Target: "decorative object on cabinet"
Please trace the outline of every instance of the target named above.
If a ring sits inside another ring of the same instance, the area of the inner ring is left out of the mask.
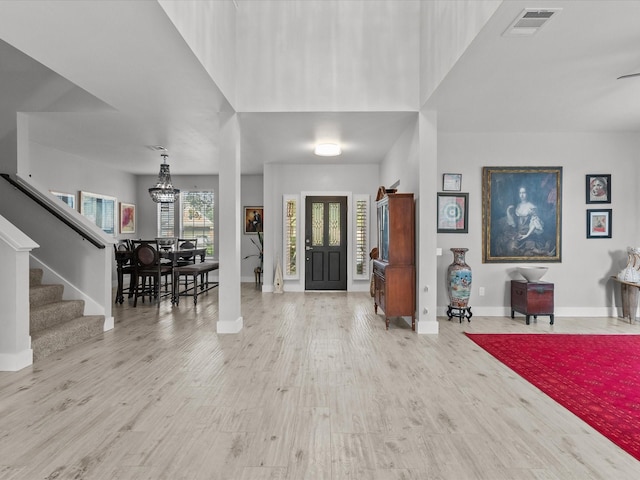
[[[483,263],[506,262],[561,262],[561,235],[562,167],[483,167],[483,255]]]
[[[585,189],[586,193],[586,204],[601,203],[611,203],[611,174],[586,174],[586,185]]]
[[[538,315],[550,315],[550,324],[554,325],[554,284],[546,282],[529,282],[522,280],[511,280],[511,316],[512,320],[516,311],[526,316],[526,324],[529,325],[531,314],[536,320]]]
[[[454,255],[454,259],[447,269],[447,290],[449,298],[449,305],[447,310],[447,314],[449,321],[454,316],[459,318],[460,324],[465,316],[469,323],[472,316],[471,308],[468,304],[471,292],[472,278],[472,269],[466,264],[465,255],[468,250],[467,248],[450,248]]]
[[[628,259],[626,267],[618,273],[617,278],[618,280],[630,283],[640,283],[640,247],[627,247],[627,251]]]
[[[612,238],[612,209],[588,209],[586,221],[587,225],[587,238]]]
[[[135,208],[136,208],[134,204],[120,202],[120,233],[135,233],[135,227],[136,221]]]
[[[248,206],[244,208],[244,234],[255,234],[263,232],[264,210],[263,206]]]
[[[468,193],[437,193],[437,209],[437,233],[468,233]]]
[[[548,267],[534,266],[521,266],[517,268],[518,273],[525,278],[528,282],[533,283],[540,281],[543,276],[545,275],[548,270]]]
[[[415,330],[415,315],[416,303],[415,280],[415,208],[413,194],[407,193],[386,193],[377,201],[378,257],[373,259],[373,269],[375,289],[374,300],[374,309],[376,314],[379,306],[383,311],[385,315],[386,330],[389,328],[389,317],[404,316],[411,316],[412,322],[412,330]]]
[[[445,173],[443,176],[443,191],[461,191],[461,186],[462,174],[449,173]]]

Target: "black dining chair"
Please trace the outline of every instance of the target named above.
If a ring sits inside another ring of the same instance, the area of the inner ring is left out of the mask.
[[[125,239],[119,241],[114,247],[115,258],[117,266],[117,276],[118,282],[115,303],[120,303],[121,305],[124,301],[124,294],[127,294],[130,299],[133,295],[135,284],[135,268],[133,262],[133,253],[130,240]],[[124,285],[124,275],[129,275],[129,285],[126,289]]]
[[[188,252],[183,255],[181,253],[177,258],[176,266],[182,266],[195,263],[196,259],[196,255],[192,252]],[[177,245],[178,251],[188,249],[192,249],[197,248],[197,238],[187,239],[183,239],[179,238],[177,241]]]
[[[168,279],[172,277],[172,266],[161,263],[158,251],[158,242],[155,240],[132,240],[133,250],[133,261],[136,280],[134,294],[134,307],[137,306],[138,297],[142,297],[143,301],[145,296],[149,296],[150,302],[152,298],[160,299],[160,287],[162,283],[162,278],[165,277],[165,291],[168,296],[167,283]]]

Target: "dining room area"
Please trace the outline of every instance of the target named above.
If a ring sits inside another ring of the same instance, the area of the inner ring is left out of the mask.
[[[198,246],[198,238],[157,237],[153,239],[122,239],[113,245],[117,276],[117,285],[115,295],[115,304],[124,304],[126,295],[127,301],[131,301],[133,308],[137,307],[139,301],[159,304],[162,300],[170,300],[172,306],[178,306],[182,297],[191,297],[195,306],[199,296],[219,286],[217,281],[210,279],[209,274],[219,268],[218,260],[207,258],[207,246]]]

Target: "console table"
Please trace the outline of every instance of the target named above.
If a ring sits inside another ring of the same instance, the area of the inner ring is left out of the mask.
[[[611,277],[620,284],[621,290],[621,295],[623,310],[623,318],[629,319],[630,323],[636,320],[636,315],[638,304],[638,289],[640,288],[640,284],[628,282],[619,279],[615,276]]]
[[[550,315],[550,324],[554,325],[554,284],[546,282],[529,282],[522,280],[511,280],[511,318],[514,318],[514,312],[518,312],[526,315],[526,324],[529,325],[531,315],[536,319],[538,315]]]

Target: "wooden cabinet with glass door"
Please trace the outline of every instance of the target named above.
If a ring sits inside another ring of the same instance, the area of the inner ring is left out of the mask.
[[[386,193],[377,203],[378,241],[378,259],[373,261],[374,286],[374,307],[376,314],[379,306],[385,314],[386,329],[389,329],[389,317],[410,316],[412,320],[412,330],[415,330],[415,306],[416,302],[415,283],[415,211],[413,194],[405,193]]]

